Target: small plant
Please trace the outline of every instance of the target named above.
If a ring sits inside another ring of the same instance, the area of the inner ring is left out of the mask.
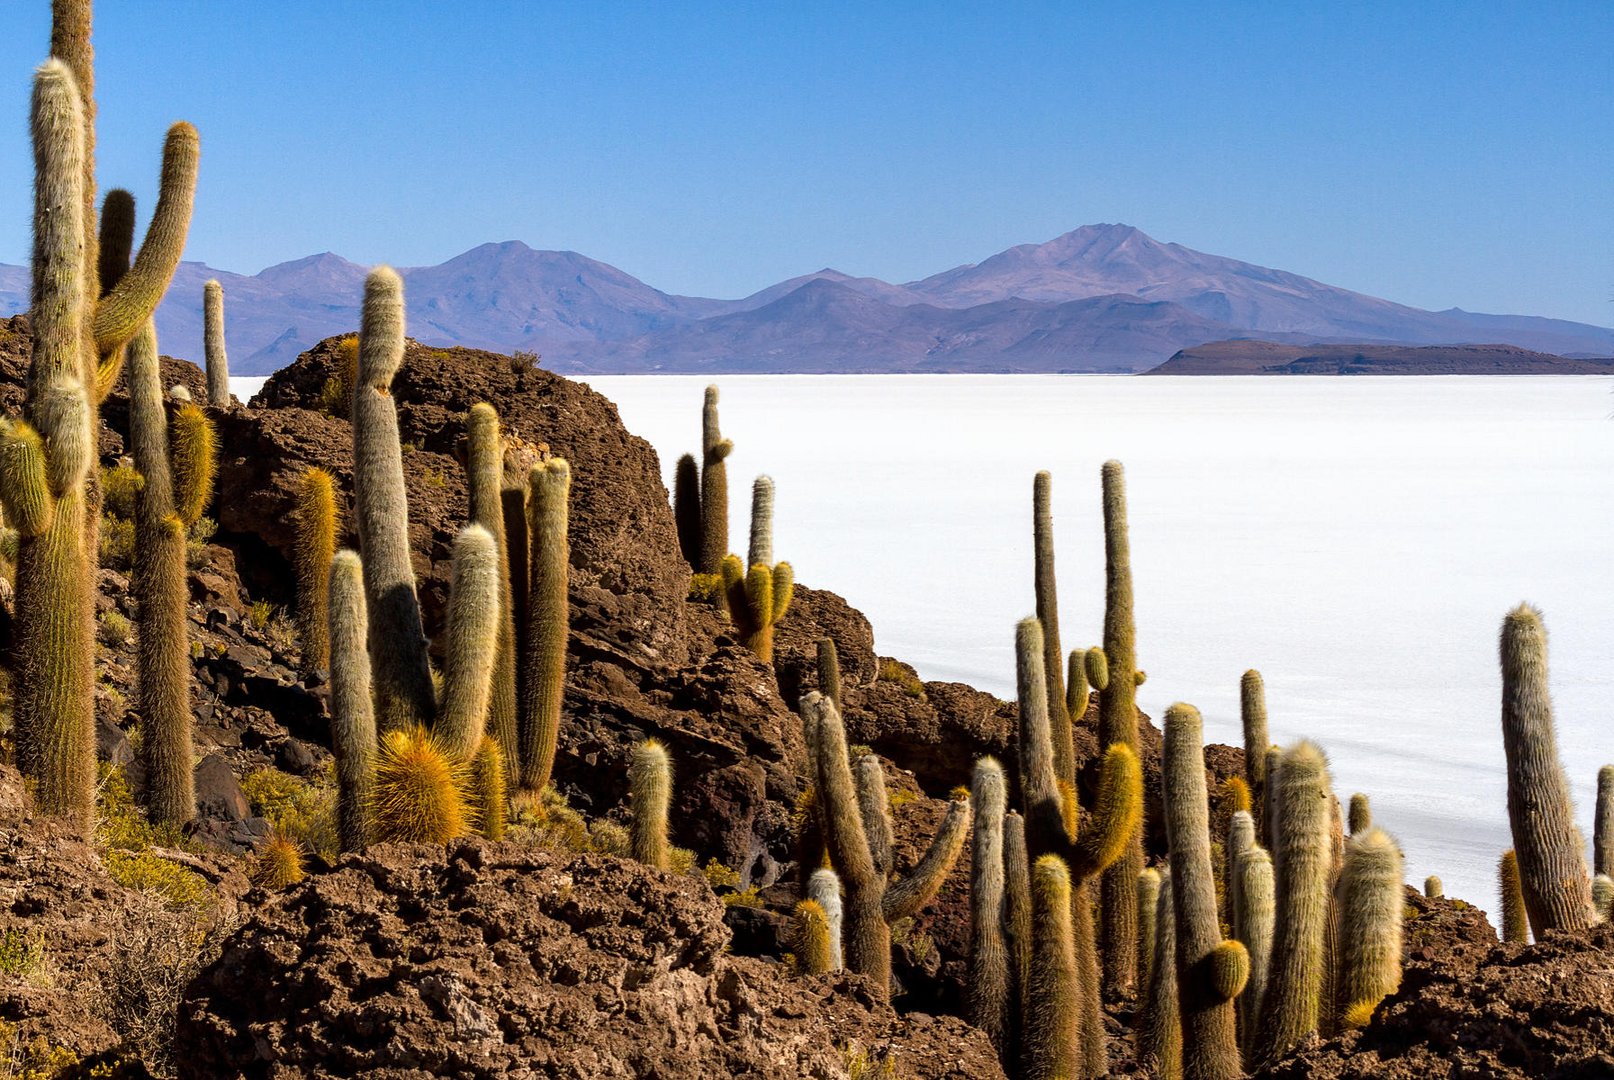
[[[111,850],[106,853],[104,860],[108,876],[127,889],[153,894],[169,907],[175,909],[205,906],[212,899],[206,880],[194,871],[151,853]]]
[[[721,895],[721,899],[725,906],[730,907],[760,908],[764,906],[757,889],[754,885],[753,887],[747,889],[728,892]]]
[[[690,601],[715,606],[721,606],[723,595],[723,585],[721,576],[717,574],[706,574],[696,573],[691,576],[688,598]]]
[[[131,622],[124,616],[115,610],[107,610],[98,616],[98,636],[102,643],[110,647],[117,647],[127,643],[131,636]]]
[[[253,813],[269,821],[276,833],[328,861],[334,860],[340,848],[335,819],[336,795],[333,769],[328,769],[314,784],[273,768],[262,768],[248,774],[240,784]]]
[[[305,877],[303,848],[301,844],[276,830],[256,854],[250,876],[254,884],[271,891],[278,891],[300,881]]]
[[[465,794],[467,777],[464,765],[443,752],[427,730],[419,727],[388,732],[381,740],[375,769],[371,816],[377,841],[443,843],[468,833],[469,817]]]
[[[26,934],[16,928],[8,928],[0,938],[0,973],[18,977],[31,983],[47,982],[51,967],[41,939],[35,934]]]
[[[446,476],[444,470],[440,468],[429,468],[422,471],[422,479],[430,486],[440,489],[446,487]]]
[[[0,1021],[0,1076],[7,1080],[52,1080],[80,1062],[78,1055],[64,1047],[52,1045],[42,1037],[26,1040],[21,1026],[5,1021]]]
[[[103,514],[99,538],[99,562],[102,567],[126,573],[132,568],[135,543],[135,528],[132,521],[109,514]]]
[[[144,479],[127,459],[122,459],[116,465],[103,468],[101,478],[103,512],[127,520],[132,520],[134,516],[135,497],[144,486]]]
[[[877,681],[893,683],[902,688],[910,697],[924,701],[926,693],[923,683],[911,669],[897,660],[890,658],[880,658],[877,674]]]
[[[714,891],[722,888],[737,889],[740,881],[739,873],[723,864],[714,857],[709,859],[707,863],[701,872],[704,878]]]
[[[894,1061],[889,1057],[877,1058],[854,1041],[842,1048],[844,1062],[850,1080],[875,1080],[896,1076]]]
[[[246,614],[247,623],[254,630],[262,632],[266,629],[278,610],[275,606],[264,600],[256,600],[248,608]]]
[[[510,355],[512,372],[518,374],[525,370],[539,367],[541,358],[540,354],[534,351],[526,350],[516,350]]]

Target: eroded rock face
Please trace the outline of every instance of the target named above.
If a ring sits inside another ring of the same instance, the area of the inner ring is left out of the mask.
[[[572,1080],[650,1077],[838,1078],[847,1076],[848,1046],[891,1060],[894,1076],[919,1078],[1002,1077],[986,1038],[956,1019],[898,1018],[856,975],[797,979],[779,965],[729,956],[721,905],[702,882],[603,856],[558,857],[517,845],[466,841],[446,847],[385,845],[353,858],[264,905],[190,988],[181,1009],[182,1077],[370,1076],[380,1078],[526,1076]]]

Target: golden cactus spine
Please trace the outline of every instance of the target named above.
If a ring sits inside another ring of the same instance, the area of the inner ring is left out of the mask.
[[[971,932],[970,967],[966,990],[969,1018],[974,1025],[987,1033],[1005,1064],[1012,1024],[1010,958],[1004,931],[1004,876],[1003,821],[1006,810],[1007,788],[1002,766],[993,758],[983,756],[975,765],[971,794],[976,807],[971,864]]]
[[[210,280],[204,284],[204,357],[209,404],[226,409],[232,402],[229,381],[229,371],[225,337],[224,316],[224,297],[221,282]]]
[[[669,869],[668,816],[672,790],[672,770],[670,758],[665,746],[657,740],[649,739],[637,745],[632,753],[629,775],[631,811],[631,848],[634,859],[646,865],[662,871]]]
[[[1136,752],[1139,742],[1135,697],[1137,682],[1133,585],[1127,520],[1125,474],[1121,462],[1111,460],[1102,466],[1101,477],[1106,559],[1106,603],[1102,649],[1107,664],[1106,685],[1100,695],[1099,740],[1104,747],[1121,742]],[[1130,994],[1136,976],[1134,882],[1143,865],[1141,818],[1122,856],[1103,877],[1102,888],[1104,983],[1107,996],[1118,998]]]
[[[296,534],[294,559],[297,582],[297,622],[301,644],[301,669],[305,674],[328,669],[330,664],[329,615],[329,570],[335,551],[337,520],[333,477],[325,470],[315,466],[305,470],[298,484],[295,517]]]
[[[361,559],[357,552],[345,549],[334,556],[329,571],[330,704],[332,745],[338,784],[337,829],[342,851],[361,851],[371,840],[370,820],[373,774],[377,749],[368,640],[368,621]]]
[[[725,462],[733,448],[732,442],[722,437],[719,424],[718,401],[719,395],[716,385],[705,389],[702,428],[702,453],[700,514],[702,531],[701,556],[698,569],[705,574],[719,574],[728,552],[728,494]]]
[[[799,970],[807,974],[822,974],[833,970],[828,918],[822,906],[813,899],[802,899],[794,907],[796,960]]]
[[[1370,827],[1354,833],[1347,846],[1343,870],[1338,884],[1337,903],[1340,913],[1340,957],[1337,1003],[1340,1028],[1364,1027],[1379,1002],[1399,987],[1402,973],[1402,926],[1405,907],[1401,851],[1383,830]]]
[[[844,966],[842,942],[843,915],[842,892],[839,878],[832,869],[822,868],[813,871],[808,881],[807,896],[818,904],[825,915],[830,951],[830,970],[841,970]]]
[[[1501,858],[1498,872],[1500,897],[1502,913],[1501,939],[1505,942],[1527,943],[1530,939],[1530,930],[1516,852],[1510,848]]]
[[[1501,636],[1503,742],[1507,760],[1508,808],[1526,910],[1537,937],[1552,929],[1585,929],[1593,921],[1590,888],[1582,838],[1574,823],[1568,783],[1557,750],[1552,704],[1548,685],[1547,636],[1539,611],[1523,603],[1504,619]]]
[[[549,785],[557,751],[569,631],[569,554],[568,527],[571,474],[569,464],[562,458],[550,458],[531,467],[529,514],[530,555],[527,630],[523,646],[520,711],[518,721],[521,755],[520,787],[535,794]]]
[[[1043,668],[1046,685],[1046,699],[1051,732],[1055,774],[1059,780],[1074,781],[1076,770],[1071,716],[1062,673],[1063,651],[1060,644],[1058,621],[1058,603],[1051,504],[1051,474],[1040,470],[1034,478],[1033,502],[1034,588],[1036,617],[1041,625],[1043,637]]]
[[[1183,1075],[1190,1080],[1234,1080],[1242,1075],[1234,1003],[1248,977],[1248,955],[1242,943],[1221,938],[1211,857],[1201,718],[1194,706],[1178,703],[1166,710],[1162,781],[1166,789],[1165,816],[1173,883],[1178,991],[1183,1035]]]
[[[443,843],[468,833],[469,817],[465,794],[468,778],[467,767],[438,745],[427,730],[419,726],[405,730],[391,730],[380,738],[372,786],[370,816],[374,837],[378,842]]]
[[[383,733],[430,725],[435,716],[435,701],[409,544],[407,504],[397,414],[389,388],[403,360],[405,344],[403,283],[394,270],[384,266],[372,270],[366,279],[359,337],[358,367],[350,410],[353,432],[355,515],[365,576],[378,729]]]
[[[477,752],[484,738],[491,689],[500,623],[500,579],[497,541],[481,524],[470,524],[460,531],[454,542],[442,693],[433,734],[439,747],[460,761],[469,761]]]
[[[477,403],[469,410],[466,461],[469,519],[485,529],[496,540],[496,571],[499,608],[493,666],[485,728],[501,745],[507,770],[513,778],[518,761],[517,716],[517,648],[516,615],[511,556],[505,516],[504,479],[505,448],[496,411],[488,403]],[[519,520],[525,529],[525,512]]]
[[[721,561],[720,570],[728,611],[745,645],[765,662],[772,663],[774,627],[786,614],[793,595],[793,570],[787,561],[770,566],[755,563],[746,572],[737,556],[727,555]]]

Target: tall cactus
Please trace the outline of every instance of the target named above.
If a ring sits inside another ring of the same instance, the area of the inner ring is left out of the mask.
[[[844,708],[840,671],[837,648],[832,638],[820,638],[816,644],[818,683],[818,689],[832,700],[838,710]]]
[[[1284,753],[1275,778],[1271,780],[1278,832],[1275,859],[1276,913],[1270,967],[1253,1055],[1258,1063],[1273,1064],[1307,1035],[1318,1029],[1324,982],[1324,942],[1329,914],[1332,865],[1331,821],[1334,804],[1325,756],[1313,743],[1301,741]]]
[[[685,453],[677,461],[674,472],[673,507],[676,529],[682,555],[691,568],[699,572],[702,565],[701,553],[703,541],[699,466],[693,455]]]
[[[1003,1061],[1010,1044],[1012,978],[1004,925],[1004,881],[1003,826],[1007,794],[1005,776],[1001,765],[992,757],[982,757],[975,765],[971,795],[976,808],[971,858],[971,926],[970,971],[966,987],[969,1018],[974,1025],[987,1033]]]
[[[204,284],[204,348],[207,388],[209,403],[216,407],[225,408],[232,404],[224,323],[224,297],[221,282],[210,280]]]
[[[504,479],[505,448],[496,411],[486,402],[478,402],[470,409],[467,427],[466,469],[470,519],[484,528],[496,541],[497,577],[499,613],[490,696],[487,709],[486,730],[499,743],[504,756],[507,779],[513,779],[519,767],[519,746],[517,738],[517,643],[515,599],[510,548],[505,518]],[[525,528],[525,512],[521,513],[521,526]]]
[[[1247,810],[1236,810],[1230,819],[1224,853],[1224,871],[1223,894],[1226,906],[1228,925],[1234,929],[1234,936],[1239,937],[1236,929],[1239,924],[1238,904],[1240,895],[1237,885],[1238,861],[1243,852],[1255,846],[1255,828],[1252,814]]]
[[[1501,939],[1505,942],[1527,943],[1531,937],[1516,852],[1510,848],[1500,858],[1498,874],[1502,914]]]
[[[1581,836],[1574,825],[1569,788],[1557,751],[1552,706],[1548,686],[1547,635],[1538,610],[1523,603],[1506,616],[1501,632],[1502,720],[1508,784],[1508,808],[1523,893],[1532,928],[1538,937],[1552,929],[1585,929],[1592,921],[1590,886]]]
[[[1122,464],[1114,460],[1104,463],[1101,473],[1106,559],[1106,605],[1103,634],[1103,653],[1108,667],[1106,685],[1100,694],[1099,745],[1123,744],[1137,752],[1139,741],[1135,695],[1137,684],[1133,588],[1127,520],[1125,478]],[[1140,818],[1122,856],[1104,875],[1102,889],[1104,983],[1107,996],[1118,998],[1130,994],[1136,976],[1134,884],[1143,864],[1142,823]]]
[[[1072,727],[1073,720],[1066,697],[1062,664],[1065,658],[1060,642],[1058,619],[1058,604],[1051,505],[1051,474],[1040,470],[1034,477],[1033,504],[1034,586],[1036,617],[1043,629],[1043,668],[1046,685],[1046,698],[1051,731],[1055,773],[1058,779],[1074,782],[1076,768]]]
[[[529,532],[531,538],[527,601],[528,617],[523,650],[518,723],[521,746],[520,787],[535,794],[549,785],[557,749],[569,634],[569,543],[568,538],[570,467],[563,458],[551,458],[533,466],[530,473]]]
[[[1259,671],[1251,669],[1245,672],[1240,681],[1240,707],[1246,777],[1251,788],[1254,805],[1259,808],[1265,804],[1266,755],[1270,745],[1268,718],[1263,679]]]
[[[1064,1080],[1077,1075],[1080,1065],[1078,1040],[1080,992],[1072,929],[1072,893],[1070,876],[1064,861],[1056,855],[1043,855],[1033,864],[1031,878],[1033,929],[1031,970],[1023,1032],[1026,1080]]]
[[[1153,956],[1148,966],[1150,977],[1145,987],[1137,1040],[1137,1055],[1140,1063],[1160,1080],[1180,1080],[1183,1075],[1183,1039],[1177,982],[1175,908],[1171,878],[1166,873],[1161,879],[1157,899]]]
[[[662,871],[669,870],[668,814],[672,790],[672,766],[666,747],[657,739],[649,739],[635,746],[632,754],[629,775],[631,810],[631,849],[635,860]]]
[[[1371,827],[1354,833],[1348,844],[1337,895],[1340,914],[1340,959],[1337,1004],[1340,1028],[1363,1027],[1380,1001],[1399,987],[1402,973],[1402,929],[1404,901],[1401,851],[1383,830]]]
[[[342,550],[333,558],[329,572],[329,634],[331,654],[330,691],[332,742],[338,785],[337,823],[340,846],[346,852],[362,850],[371,838],[370,818],[373,772],[377,748],[368,645],[368,623],[361,558],[356,551]]]
[[[852,970],[870,976],[882,991],[888,992],[890,980],[890,923],[916,914],[937,892],[967,839],[970,823],[969,798],[955,796],[929,849],[907,877],[890,884],[877,870],[856,795],[841,716],[827,697],[815,691],[803,697],[802,708],[808,734],[816,743],[811,756],[818,768],[818,804],[828,846],[846,889],[844,912],[846,965]]]
[[[458,760],[468,762],[477,754],[484,737],[495,668],[488,661],[496,650],[501,622],[498,547],[493,534],[475,522],[462,529],[454,542],[442,695],[433,733],[440,748]]]
[[[774,628],[787,612],[793,595],[793,570],[787,561],[770,566],[758,562],[745,571],[736,555],[727,555],[721,561],[720,570],[728,611],[746,647],[765,662],[772,663]]]
[[[708,574],[719,574],[728,551],[728,493],[725,462],[733,448],[732,442],[722,437],[719,425],[717,386],[708,386],[705,391],[703,410],[701,489],[701,515],[702,538],[699,571]]]
[[[300,669],[306,674],[328,669],[330,664],[329,621],[329,571],[335,548],[337,521],[333,479],[330,473],[318,467],[307,468],[299,480],[294,514],[296,531],[294,557],[297,586],[297,622],[301,647]]]
[[[1165,816],[1173,883],[1178,991],[1182,1025],[1184,1076],[1190,1080],[1234,1080],[1242,1075],[1233,1002],[1245,987],[1250,961],[1242,943],[1222,939],[1217,913],[1216,894],[1211,858],[1201,716],[1195,707],[1178,702],[1167,710],[1164,723],[1163,782],[1166,793]]]
[[[1032,938],[1032,907],[1030,891],[1030,864],[1023,816],[1011,810],[1004,816],[1003,829],[1004,879],[1005,885],[1003,910],[1006,943],[1009,953],[1011,988],[1010,1005],[1013,1019],[1010,1025],[1011,1047],[1004,1057],[1006,1062],[1020,1061],[1019,1031],[1023,1027],[1030,973]]]
[[[366,278],[359,339],[358,371],[351,404],[356,522],[366,582],[371,654],[379,731],[383,733],[431,724],[435,714],[435,702],[408,538],[408,516],[397,414],[389,387],[404,358],[405,339],[403,283],[394,270],[381,265]]]
[[[1021,799],[1025,815],[1028,847],[1032,859],[1051,852],[1060,852],[1068,839],[1062,796],[1058,782],[1047,703],[1047,687],[1044,672],[1043,630],[1037,618],[1025,618],[1016,627],[1016,681],[1019,723],[1018,744]]]
[[[1595,802],[1593,848],[1595,874],[1614,876],[1614,765],[1604,765],[1599,769]]]
[[[1250,977],[1238,1004],[1241,1048],[1251,1056],[1268,980],[1275,915],[1274,879],[1272,862],[1266,850],[1253,845],[1241,853],[1237,862],[1235,888],[1238,895],[1238,920],[1234,927],[1234,936],[1245,945],[1250,961]]]
[[[766,475],[760,475],[753,482],[747,565],[773,565],[773,515],[775,499],[775,487],[773,479]]]

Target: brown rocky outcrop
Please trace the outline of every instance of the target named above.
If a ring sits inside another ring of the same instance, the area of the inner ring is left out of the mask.
[[[266,903],[191,988],[181,1009],[182,1077],[365,1076],[379,1078],[522,1076],[583,1080],[617,1077],[843,1078],[854,1054],[892,1063],[886,1075],[927,1080],[1001,1077],[986,1037],[954,1018],[898,1017],[855,975],[794,978],[779,964],[729,956],[721,906],[703,883],[602,856],[559,857],[511,844],[472,842],[440,847],[380,846]]]

